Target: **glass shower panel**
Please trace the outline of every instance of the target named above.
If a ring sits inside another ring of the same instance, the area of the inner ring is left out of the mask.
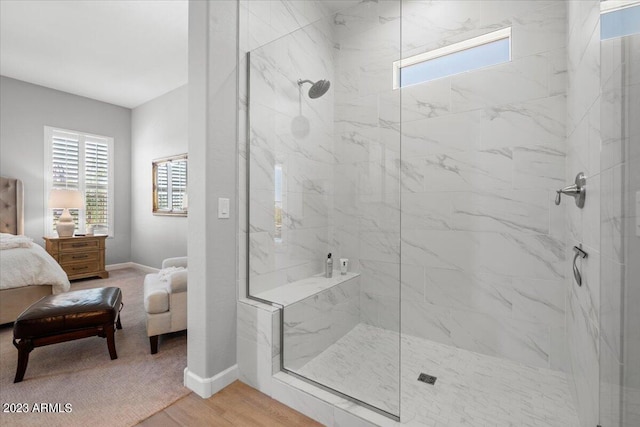
[[[640,425],[640,334],[637,327],[640,321],[640,248],[640,123],[637,119],[640,115],[640,34],[605,39],[605,28],[603,28],[603,39],[601,43],[602,70],[601,75],[601,134],[602,138],[601,177],[601,225],[600,350],[599,355],[600,383],[599,402],[600,424],[604,427],[628,427]],[[619,10],[619,12],[639,10],[640,6]],[[608,25],[603,14],[602,26]]]
[[[310,99],[308,93],[310,83],[298,84],[298,80],[313,79],[334,81],[333,47],[331,29],[328,22],[322,21],[289,34],[250,52],[249,103],[249,172],[250,294],[255,296],[321,272],[329,248],[332,183],[333,179],[334,91],[329,89],[321,98]]]
[[[400,58],[400,1],[358,2],[249,52],[248,150],[249,186],[249,295],[282,307],[281,368],[289,373],[391,417],[399,418],[400,236],[400,91],[393,89],[393,63]],[[328,253],[333,261],[332,277],[326,277]]]

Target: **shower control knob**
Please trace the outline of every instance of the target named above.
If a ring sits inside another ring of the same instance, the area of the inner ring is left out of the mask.
[[[560,205],[561,199],[561,195],[563,194],[571,196],[575,198],[575,203],[579,208],[583,208],[584,206],[586,195],[586,177],[582,171],[575,177],[575,184],[565,187],[556,191],[555,205]]]

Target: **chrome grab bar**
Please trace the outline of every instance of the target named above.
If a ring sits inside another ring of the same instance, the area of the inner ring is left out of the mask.
[[[580,208],[584,207],[586,195],[586,177],[583,172],[579,172],[576,176],[574,184],[563,188],[556,191],[555,205],[560,205],[561,199],[562,194],[568,195],[574,197],[576,205]]]
[[[582,287],[582,276],[576,262],[579,257],[583,259],[587,258],[588,254],[582,249],[582,243],[578,246],[574,246],[573,249],[576,253],[573,260],[573,269],[574,277],[578,285],[578,286]]]

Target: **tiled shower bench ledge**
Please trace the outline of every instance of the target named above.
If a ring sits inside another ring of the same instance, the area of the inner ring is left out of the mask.
[[[343,276],[335,270],[332,278],[326,278],[322,275],[313,276],[253,295],[261,300],[273,304],[265,304],[256,300],[241,299],[239,307],[239,344],[238,351],[240,379],[276,399],[326,425],[345,425],[362,427],[385,426],[397,426],[398,424],[383,416],[279,370],[281,348],[279,323],[285,311],[289,326],[285,328],[285,337],[290,331],[289,344],[289,366],[297,367],[323,351],[359,323],[359,315],[354,314],[352,319],[344,319],[345,314],[354,311],[343,304],[355,304],[359,295],[359,273],[349,272]],[[326,324],[337,323],[344,327],[325,328]],[[295,357],[300,348],[306,357]],[[317,329],[321,329],[315,334],[302,334]],[[317,339],[327,334],[327,340]],[[330,307],[336,308],[335,313]]]
[[[269,301],[285,307],[296,303],[334,287],[359,276],[359,273],[347,272],[344,276],[335,270],[332,278],[327,278],[322,275],[313,276],[279,286],[273,289],[256,294],[254,296],[263,300]]]

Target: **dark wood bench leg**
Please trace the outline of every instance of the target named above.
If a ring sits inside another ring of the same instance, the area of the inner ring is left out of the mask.
[[[158,351],[158,340],[159,336],[157,335],[155,336],[153,336],[149,337],[150,344],[150,348],[151,354],[156,354]]]
[[[27,367],[29,358],[29,354],[34,348],[30,340],[22,340],[16,343],[14,339],[14,345],[18,350],[18,360],[15,378],[14,379],[14,384],[22,381],[24,377]]]
[[[112,360],[117,359],[117,353],[116,351],[114,335],[115,329],[113,324],[109,324],[105,326],[105,330],[108,348],[111,359]]]

